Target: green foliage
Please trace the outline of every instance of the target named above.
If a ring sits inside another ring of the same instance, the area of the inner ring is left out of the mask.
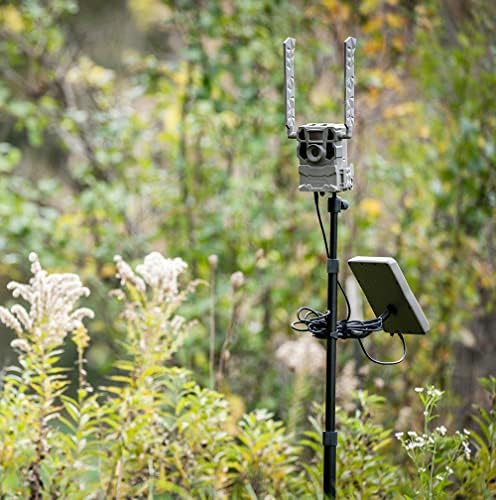
[[[18,305],[0,311],[2,321],[16,330],[18,337],[12,344],[19,350],[20,368],[10,368],[4,380],[0,405],[1,440],[3,444],[0,454],[0,492],[3,497],[49,496],[83,498],[93,494],[122,498],[168,494],[182,498],[206,498],[230,493],[240,499],[263,495],[285,496],[304,490],[302,472],[295,466],[298,450],[282,423],[275,421],[270,413],[260,410],[247,414],[238,422],[232,420],[228,403],[220,393],[198,387],[187,370],[166,363],[174,356],[190,326],[176,312],[193,286],[179,289],[178,278],[186,266],[181,259],[168,260],[153,252],[134,272],[120,257],[116,258],[122,288],[114,293],[124,301],[123,319],[127,322],[126,337],[122,340],[127,358],[115,363],[115,374],[109,377],[109,384],[95,391],[86,380],[84,352],[89,341],[81,320],[90,311],[75,308],[75,300],[86,291],[71,274],[47,275],[33,255],[33,277],[28,285],[14,284],[10,286],[30,304],[29,311]],[[71,332],[78,351],[79,386],[75,400],[67,394],[68,382],[67,369],[59,366],[62,340]]]
[[[388,497],[397,492],[402,485],[402,479],[398,467],[392,463],[385,453],[390,447],[391,440],[390,436],[391,431],[376,422],[374,418],[374,410],[384,405],[384,399],[378,396],[371,395],[364,391],[359,391],[354,394],[354,409],[349,411],[338,407],[337,420],[339,428],[338,437],[338,474],[339,494],[347,498],[361,498]],[[305,432],[306,437],[302,443],[310,448],[316,454],[312,463],[305,465],[305,469],[312,481],[312,490],[316,498],[321,493],[322,467],[320,454],[322,445],[321,428],[324,426],[315,419],[311,419],[314,430]]]
[[[489,397],[489,410],[483,407],[479,407],[477,412],[472,417],[476,423],[478,428],[471,432],[472,444],[476,451],[476,458],[470,463],[469,468],[461,467],[456,471],[458,477],[461,484],[460,489],[460,493],[468,497],[477,497],[478,495],[484,498],[490,498],[496,496],[496,379],[492,376],[481,381]]]
[[[274,356],[280,346],[291,341],[287,330],[297,306],[324,302],[324,253],[309,197],[296,193],[297,171],[293,144],[286,141],[283,124],[281,41],[290,34],[297,37],[297,121],[340,120],[342,92],[341,42],[349,33],[357,37],[357,126],[350,153],[355,167],[356,189],[345,195],[352,207],[342,215],[339,255],[343,261],[357,254],[395,255],[433,325],[428,337],[409,340],[409,359],[393,371],[361,366],[350,343],[339,343],[339,377],[363,388],[348,406],[348,395],[340,395],[340,482],[347,497],[431,494],[489,498],[494,492],[494,395],[489,403],[475,380],[494,375],[496,309],[495,232],[495,3],[489,0],[458,2],[375,0],[216,0],[205,2],[157,0],[115,2],[60,0],[22,0],[0,4],[0,282],[27,276],[26,249],[34,249],[53,271],[74,266],[93,292],[84,302],[95,312],[96,320],[72,330],[73,344],[43,343],[53,327],[42,328],[42,341],[2,312],[18,334],[19,365],[4,376],[0,406],[0,491],[7,496],[25,497],[42,483],[45,496],[87,497],[87,491],[101,496],[264,497],[319,497],[320,424],[311,432],[306,409],[323,397],[321,368],[293,373],[295,359]],[[155,249],[190,262],[189,278],[199,280],[195,300],[181,303],[183,318],[139,284],[127,281],[115,301],[108,298],[119,262],[110,263],[116,252],[132,262]],[[412,390],[422,381],[446,389],[446,427],[454,428],[478,401],[469,436],[473,459],[466,461],[458,452],[465,434],[445,434],[415,426],[420,405]],[[400,455],[390,437],[397,420],[403,423],[393,430],[433,439],[437,447],[413,448]],[[0,365],[15,358],[7,335],[0,335]],[[375,395],[377,391],[388,401],[387,411]],[[243,275],[242,287],[231,280]]]
[[[421,435],[413,431],[395,433],[413,463],[418,476],[409,491],[407,498],[449,498],[448,486],[452,485],[454,468],[459,467],[461,462],[470,463],[471,453],[468,438],[469,432],[465,428],[462,434],[459,430],[452,436],[448,435],[446,427],[442,425],[432,430],[430,424],[437,416],[433,413],[442,397],[443,392],[430,385],[426,390],[422,388],[417,388],[424,410],[424,431]]]
[[[133,270],[119,255],[116,259],[121,288],[113,292],[124,304],[121,316],[125,322],[124,359],[117,361],[105,387],[93,388],[86,379],[85,352],[90,342],[82,320],[92,312],[85,308],[76,308],[78,298],[88,293],[75,274],[49,274],[43,270],[35,254],[31,256],[33,276],[28,284],[10,283],[9,288],[29,304],[28,308],[15,303],[10,309],[0,308],[0,320],[15,331],[18,336],[12,343],[19,353],[19,367],[11,367],[4,377],[0,401],[0,493],[3,498],[47,497],[81,498],[104,496],[115,498],[167,496],[171,498],[321,498],[321,426],[317,406],[312,421],[314,429],[299,439],[268,411],[259,409],[234,419],[231,406],[221,393],[198,386],[189,370],[170,364],[191,328],[178,311],[195,284],[181,286],[179,280],[187,265],[180,259],[165,259],[155,251]],[[387,454],[392,449],[391,431],[377,422],[374,415],[384,404],[384,398],[358,391],[349,410],[339,409],[339,492],[347,498],[389,497],[400,493],[410,498],[444,498],[459,490],[475,496],[492,492],[494,475],[494,420],[495,380],[483,381],[494,405],[475,418],[481,430],[470,440],[468,430],[448,436],[446,427],[429,428],[443,393],[433,387],[418,390],[424,409],[424,434],[411,431],[396,434],[413,464],[413,471],[401,470]],[[75,398],[68,395],[69,373],[60,363],[66,335],[71,335],[78,354],[78,386]]]
[[[490,89],[494,87],[493,27],[490,2],[474,1],[454,29],[438,2],[409,3],[386,0],[349,1],[245,0],[208,2],[199,9],[196,2],[131,1],[118,10],[113,3],[33,0],[0,5],[0,109],[2,113],[0,156],[1,274],[5,280],[22,276],[24,248],[35,248],[46,263],[57,268],[77,261],[81,276],[92,285],[91,305],[100,319],[90,326],[90,334],[98,339],[88,356],[89,379],[97,383],[119,353],[120,326],[110,321],[117,309],[105,299],[114,271],[111,259],[116,252],[131,260],[157,249],[182,256],[190,262],[192,278],[211,279],[207,255],[217,255],[213,348],[207,347],[205,321],[198,324],[181,361],[207,381],[213,370],[208,348],[218,359],[233,316],[229,276],[240,269],[246,278],[242,303],[236,310],[236,330],[229,350],[231,367],[221,389],[241,395],[251,409],[262,403],[281,417],[291,405],[292,391],[275,364],[265,360],[274,354],[277,335],[286,331],[294,310],[301,304],[322,302],[325,291],[319,278],[324,254],[311,206],[308,196],[296,195],[296,162],[293,146],[284,137],[280,43],[291,32],[297,36],[298,120],[339,119],[342,94],[340,43],[350,31],[359,38],[357,69],[358,126],[351,153],[356,169],[356,189],[347,195],[353,209],[343,214],[340,254],[344,259],[360,253],[385,253],[397,256],[435,329],[423,345],[416,341],[410,350],[417,358],[411,380],[398,381],[400,395],[426,377],[447,388],[453,367],[451,349],[460,340],[481,346],[486,333],[474,332],[467,313],[475,308],[483,326],[493,314],[493,221],[494,103]],[[210,303],[204,288],[187,316],[205,317]],[[263,371],[266,375],[262,384],[252,385],[241,374]],[[435,372],[425,354],[432,352],[447,362]],[[344,363],[353,355],[347,345],[342,350]],[[409,401],[395,399],[397,409]],[[130,32],[130,41],[115,36]],[[308,399],[321,398],[318,389]]]

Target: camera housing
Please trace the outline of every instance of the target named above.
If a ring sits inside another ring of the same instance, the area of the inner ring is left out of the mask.
[[[353,166],[347,163],[347,142],[345,138],[347,134],[346,128],[343,124],[325,123],[311,123],[299,127],[296,135],[297,143],[297,154],[299,161],[299,174],[300,180],[299,191],[322,192],[338,192],[348,190],[353,187]]]

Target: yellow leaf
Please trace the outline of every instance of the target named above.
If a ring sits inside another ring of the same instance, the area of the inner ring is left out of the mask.
[[[15,33],[20,33],[25,27],[23,18],[18,9],[11,5],[9,5],[4,7],[0,8],[0,19],[7,28],[11,31]]]
[[[57,220],[57,224],[61,226],[67,225],[68,226],[76,226],[81,224],[82,222],[82,218],[81,214],[77,213],[66,213],[61,215],[60,215]]]
[[[388,71],[383,73],[383,83],[384,87],[388,88],[395,91],[399,91],[402,90],[403,86],[401,81],[396,74],[392,71]]]
[[[384,46],[384,40],[382,39],[375,39],[373,40],[369,40],[364,43],[363,47],[363,51],[365,55],[375,55],[379,53],[383,50]]]
[[[382,205],[380,201],[376,199],[372,198],[364,198],[360,204],[360,208],[368,217],[375,218],[380,215],[382,209]]]
[[[399,223],[397,222],[396,222],[390,225],[390,233],[394,235],[399,235],[401,232],[401,227]]]
[[[332,10],[336,8],[339,4],[338,0],[322,0],[322,5],[326,7],[330,10]]]
[[[242,398],[234,394],[230,394],[225,398],[228,400],[229,404],[231,410],[226,423],[226,429],[229,434],[234,435],[238,434],[238,428],[236,424],[238,420],[242,417],[246,409],[244,402]]]
[[[392,37],[392,44],[393,48],[400,52],[402,52],[404,50],[405,46],[405,40],[403,36],[399,35]]]
[[[86,73],[86,78],[87,82],[95,86],[100,86],[104,85],[108,83],[113,79],[114,73],[110,70],[97,65],[93,64]]]
[[[337,0],[322,0],[322,5],[328,9],[335,21],[336,20],[346,21],[349,19],[351,12],[350,7],[342,2]]]
[[[373,16],[366,22],[363,28],[363,32],[367,34],[372,34],[378,32],[382,30],[384,24],[384,20],[382,17],[378,16]]]
[[[430,136],[430,127],[427,125],[422,125],[419,130],[418,134],[420,138],[424,139],[428,139]]]
[[[371,87],[364,97],[365,103],[366,101],[367,106],[374,106],[378,103],[380,95],[378,89],[375,87]]]
[[[171,10],[159,0],[127,0],[128,7],[136,23],[140,29],[145,30],[151,26],[158,23],[162,23],[168,20],[171,16]]]
[[[176,131],[181,117],[181,112],[178,105],[172,104],[168,108],[164,114],[164,128],[169,132]]]
[[[389,26],[396,29],[403,27],[405,24],[405,19],[402,17],[396,14],[392,13],[387,13],[386,16],[386,21]]]
[[[359,8],[360,12],[361,13],[366,15],[371,13],[373,12],[380,6],[381,0],[363,0]]]
[[[239,116],[235,113],[231,111],[225,111],[221,113],[220,112],[220,117],[224,124],[225,123],[228,127],[232,128],[237,127],[239,124]]]
[[[417,107],[416,102],[405,102],[395,105],[396,106],[391,106],[385,109],[383,113],[384,118],[395,118],[402,117],[407,115],[412,114],[416,111]]]
[[[172,77],[175,82],[180,88],[184,87],[188,80],[188,68],[186,64],[182,63],[179,67],[177,71],[173,73]]]
[[[115,266],[111,263],[106,263],[101,267],[100,271],[100,275],[102,278],[106,278],[113,277],[116,271]]]

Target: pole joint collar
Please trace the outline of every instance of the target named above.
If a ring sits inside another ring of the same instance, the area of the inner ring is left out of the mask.
[[[323,445],[326,447],[337,447],[338,441],[338,435],[336,431],[324,431],[323,434]]]
[[[338,274],[339,270],[339,259],[329,259],[331,258],[327,259],[327,274]]]

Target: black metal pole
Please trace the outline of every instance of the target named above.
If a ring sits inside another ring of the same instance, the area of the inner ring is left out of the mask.
[[[336,498],[336,459],[337,433],[335,429],[335,403],[336,381],[336,338],[330,335],[336,331],[337,317],[337,296],[339,264],[337,257],[338,214],[343,206],[340,198],[334,193],[328,199],[328,209],[330,217],[329,257],[327,262],[328,284],[328,294],[327,307],[329,314],[327,326],[328,330],[326,366],[325,411],[325,431],[323,435],[324,454],[323,485],[325,498]]]

